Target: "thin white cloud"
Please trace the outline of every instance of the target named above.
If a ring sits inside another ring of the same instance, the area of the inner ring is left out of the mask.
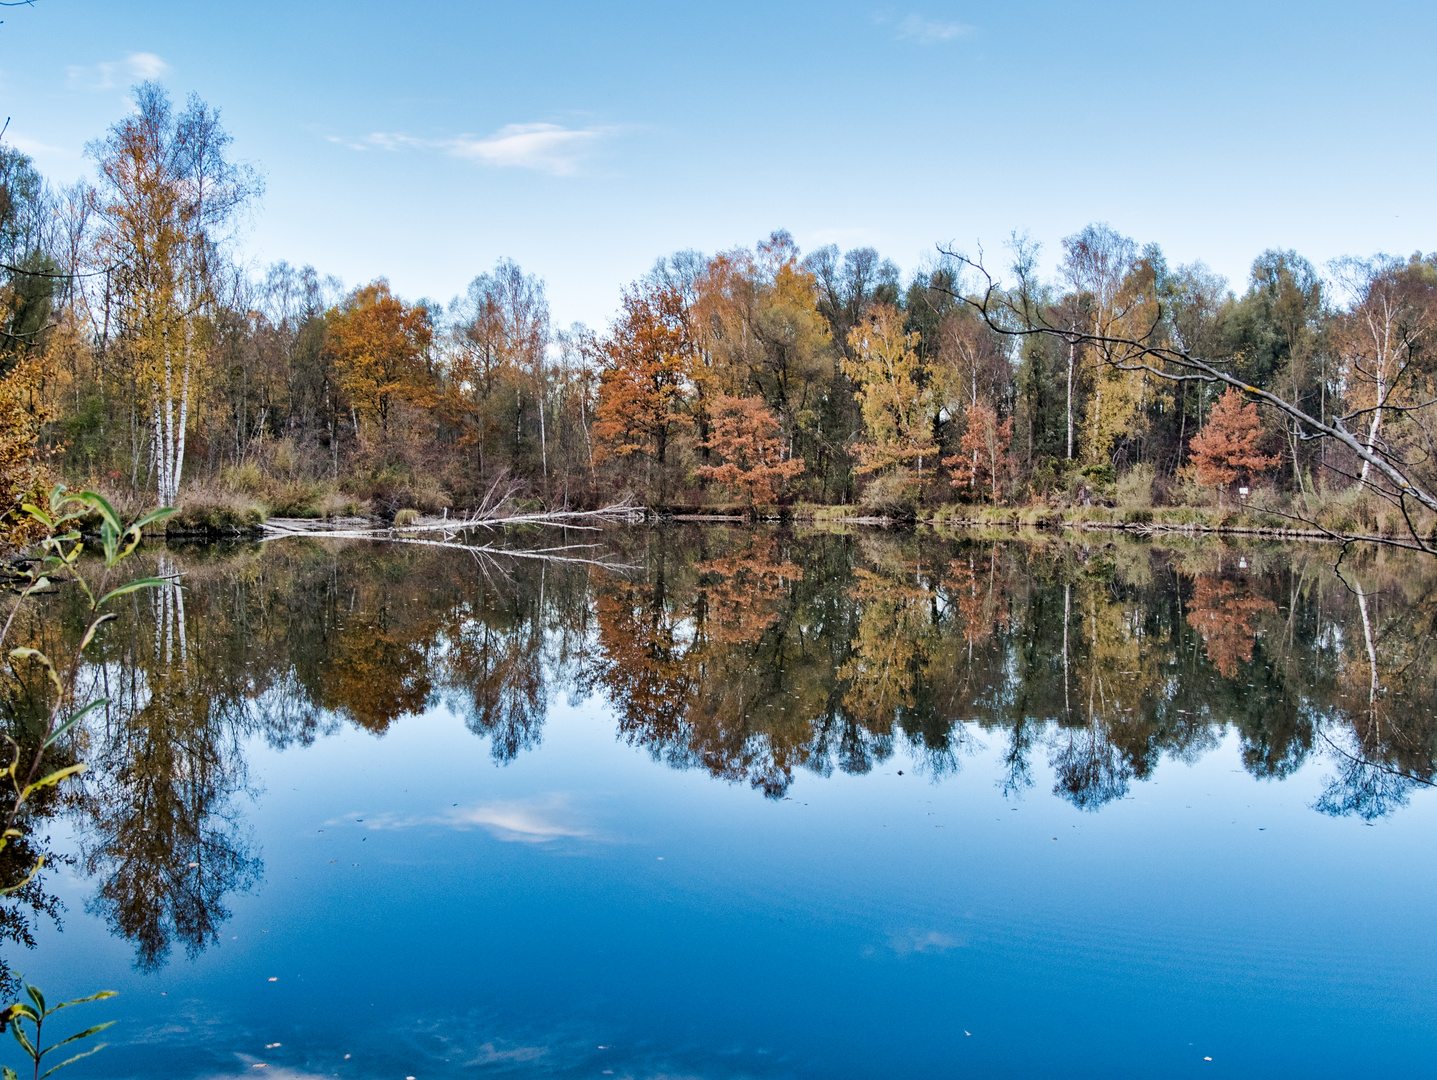
[[[921,44],[937,44],[956,40],[967,36],[974,32],[974,27],[957,21],[931,19],[914,13],[907,16],[898,23],[896,36],[901,40],[915,41]]]
[[[482,827],[498,840],[531,843],[540,843],[563,838],[588,836],[589,832],[573,823],[562,820],[565,810],[557,801],[552,800],[545,804],[497,801],[470,808],[459,808],[447,815],[445,822],[455,828]]]
[[[890,935],[889,947],[899,956],[906,956],[914,953],[923,954],[941,953],[963,946],[964,942],[952,935],[937,931],[909,931],[909,932]]]
[[[563,798],[557,795],[541,800],[493,801],[470,807],[457,807],[441,815],[399,817],[390,813],[351,814],[325,822],[326,827],[361,823],[367,830],[385,831],[437,825],[462,830],[482,827],[497,839],[510,842],[541,843],[564,838],[584,838],[593,834],[574,821]]]
[[[114,89],[121,81],[145,80],[157,78],[169,71],[170,67],[162,58],[151,52],[130,53],[123,61],[102,62],[92,66],[69,66],[67,70],[69,83],[76,88],[92,90]]]
[[[131,74],[135,77],[142,79],[150,79],[157,78],[169,70],[169,65],[156,54],[147,52],[139,52],[128,55],[126,62]]]
[[[450,156],[496,167],[529,169],[554,175],[574,175],[584,159],[590,155],[607,132],[600,128],[570,128],[550,123],[508,124],[491,135],[483,137],[466,134],[444,139],[424,139],[402,133],[378,132],[353,140],[337,136],[326,136],[330,141],[357,150],[377,150],[393,152],[405,150],[435,150]]]
[[[498,166],[528,168],[560,175],[572,174],[580,161],[591,149],[601,136],[597,129],[571,129],[548,123],[508,124],[490,137],[479,139],[463,136],[453,141],[450,150],[455,156],[477,160]]]
[[[9,133],[6,137],[6,142],[23,153],[37,159],[53,158],[57,157],[78,159],[79,155],[75,151],[55,146],[14,133]]]

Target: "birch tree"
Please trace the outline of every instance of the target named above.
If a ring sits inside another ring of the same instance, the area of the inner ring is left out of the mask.
[[[93,194],[96,223],[94,258],[109,271],[119,348],[129,352],[136,378],[136,405],[148,411],[151,472],[161,504],[173,504],[178,496],[193,402],[197,398],[216,305],[216,282],[226,270],[227,245],[246,207],[262,189],[255,171],[226,157],[231,137],[221,128],[219,113],[192,94],[177,114],[166,90],[150,80],[134,89],[135,109],[86,150],[97,166],[97,186]]]
[[[1365,416],[1367,430],[1363,440],[1369,453],[1383,445],[1383,424],[1388,414],[1401,416],[1425,396],[1423,380],[1404,378],[1410,366],[1419,359],[1437,320],[1437,286],[1430,266],[1417,259],[1410,263],[1381,254],[1373,259],[1339,259],[1334,265],[1335,273],[1352,296],[1352,306],[1338,321],[1335,335],[1338,345],[1341,371],[1351,403],[1357,408],[1354,417]],[[1363,460],[1359,480],[1367,482],[1372,462]]]

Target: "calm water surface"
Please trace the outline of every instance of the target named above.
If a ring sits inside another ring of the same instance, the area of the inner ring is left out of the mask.
[[[1327,548],[1180,543],[975,541],[933,535],[689,529],[505,537],[508,545],[598,544],[577,554],[618,565],[526,560],[446,549],[292,539],[255,547],[148,550],[147,569],[183,573],[184,589],[137,597],[87,675],[113,702],[75,749],[93,765],[84,795],[50,809],[50,847],[73,860],[48,872],[39,901],[62,916],[30,915],[35,949],[11,939],[3,958],[55,996],[113,987],[121,996],[76,1018],[117,1019],[108,1050],[70,1070],[71,1077],[918,1077],[1377,1076],[1429,1074],[1437,1028],[1437,800],[1430,789],[1437,749],[1437,564],[1399,555]],[[73,600],[62,594],[26,633],[58,649],[56,619]]]

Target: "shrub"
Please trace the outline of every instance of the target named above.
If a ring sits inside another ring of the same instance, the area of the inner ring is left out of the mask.
[[[241,494],[201,487],[191,487],[182,492],[178,512],[167,521],[166,532],[176,534],[198,533],[223,535],[248,534],[258,530],[266,516],[264,507],[255,500]]]
[[[917,487],[906,473],[892,473],[876,477],[865,486],[860,494],[858,504],[865,512],[894,517],[913,517],[916,513],[918,502]]]
[[[1139,464],[1134,466],[1115,482],[1114,497],[1119,508],[1127,509],[1150,509],[1152,505],[1153,483],[1156,471],[1151,464]]]
[[[321,516],[319,505],[319,492],[316,486],[295,481],[273,488],[266,494],[272,515],[281,517],[304,518],[312,518]]]
[[[394,524],[397,528],[415,524],[421,519],[421,515],[418,510],[411,508],[404,508],[397,512],[394,519]]]
[[[221,473],[221,484],[231,492],[250,494],[258,493],[264,486],[265,477],[258,463],[253,461],[247,461],[242,464],[225,468]]]
[[[1088,479],[1094,486],[1112,484],[1116,478],[1116,468],[1109,462],[1084,465],[1080,471],[1080,475]]]
[[[367,516],[369,512],[369,505],[350,494],[340,492],[331,492],[322,496],[318,501],[318,509],[319,515],[326,518]]]

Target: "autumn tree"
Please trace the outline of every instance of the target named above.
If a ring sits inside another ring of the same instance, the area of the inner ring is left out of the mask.
[[[474,277],[465,295],[450,305],[448,382],[463,429],[459,443],[474,448],[480,473],[507,457],[509,468],[521,471],[521,455],[537,441],[539,475],[547,482],[549,470],[549,419],[552,403],[552,374],[545,358],[550,339],[550,312],[542,280],[523,271],[512,259],[501,259],[492,271]]]
[[[1352,307],[1337,320],[1333,336],[1338,346],[1340,367],[1347,390],[1348,403],[1357,410],[1350,417],[1366,428],[1363,440],[1369,452],[1384,444],[1384,423],[1389,418],[1414,419],[1427,394],[1432,371],[1421,371],[1424,349],[1437,329],[1437,267],[1416,257],[1409,261],[1381,255],[1368,259],[1341,259],[1333,267],[1352,298]],[[1370,462],[1363,462],[1358,478],[1364,482],[1369,478]],[[1415,455],[1399,452],[1405,457],[1426,456],[1425,449]],[[1400,434],[1391,441],[1396,446],[1402,442]]]
[[[426,310],[408,305],[392,294],[388,282],[382,279],[357,289],[331,314],[328,347],[334,358],[340,385],[356,415],[355,426],[358,437],[358,415],[379,424],[383,437],[387,439],[392,412],[397,402],[423,403],[430,386],[430,374],[424,359],[433,335]]]
[[[724,395],[714,400],[709,438],[702,444],[720,464],[699,466],[695,471],[701,478],[718,482],[752,504],[775,504],[787,483],[804,471],[803,458],[785,458],[785,442],[779,435],[779,420],[758,397],[733,397]]]
[[[32,534],[35,522],[21,512],[21,504],[32,501],[43,505],[40,494],[46,482],[45,470],[36,453],[38,440],[43,424],[52,417],[39,397],[41,370],[39,360],[26,360],[0,379],[0,552],[34,538]]]
[[[969,406],[981,400],[996,402],[1004,400],[1011,392],[1013,377],[1004,342],[975,315],[967,309],[959,309],[946,314],[936,329],[932,363],[932,375],[937,401],[949,415],[956,416]]]
[[[868,318],[850,331],[848,341],[855,359],[842,361],[843,371],[855,382],[868,440],[858,447],[860,473],[869,473],[915,466],[920,482],[924,458],[932,458],[936,450],[932,427],[932,392],[927,371],[918,354],[919,334],[904,332],[901,314],[891,305],[876,305]]]
[[[692,281],[692,300],[683,308],[695,347],[693,371],[695,418],[705,441],[712,400],[720,395],[760,397],[779,420],[779,436],[787,445],[786,456],[823,455],[823,409],[831,394],[834,370],[828,326],[819,314],[815,278],[798,259],[798,252],[790,235],[780,230],[758,244],[756,250],[737,249],[714,256]]]
[[[1240,477],[1261,474],[1280,462],[1281,458],[1262,454],[1258,449],[1261,427],[1255,403],[1244,405],[1242,394],[1230,387],[1213,407],[1205,427],[1190,441],[1191,462],[1200,483],[1217,487],[1220,491]]]
[[[1326,359],[1322,345],[1327,304],[1322,278],[1308,260],[1291,250],[1269,249],[1253,260],[1248,290],[1227,315],[1226,351],[1231,355],[1233,372],[1250,384],[1280,392],[1285,400],[1298,404],[1325,422],[1333,404],[1328,383],[1334,372],[1325,369]],[[1305,492],[1309,485],[1303,476],[1303,460],[1321,446],[1303,438],[1305,425],[1290,416],[1281,416],[1294,487]]]
[[[185,460],[186,435],[212,335],[218,280],[225,271],[226,247],[233,227],[262,186],[253,170],[226,158],[230,137],[220,125],[219,113],[192,94],[178,115],[165,89],[150,80],[134,88],[135,109],[86,151],[96,161],[98,184],[92,201],[98,220],[94,258],[106,268],[122,344],[135,366],[137,406],[147,407],[159,501],[175,503]]]
[[[1065,252],[1060,271],[1073,290],[1075,302],[1070,308],[1072,327],[1086,332],[1103,362],[1112,357],[1103,340],[1119,331],[1124,312],[1124,284],[1138,260],[1137,244],[1105,223],[1094,223],[1061,241]],[[1094,373],[1095,384],[1087,405],[1085,457],[1094,462],[1104,459],[1113,432],[1129,417],[1135,402],[1132,390],[1133,373],[1102,362]],[[1081,363],[1083,347],[1070,336],[1068,342],[1067,410],[1069,458],[1073,457],[1076,365]]]
[[[941,459],[943,464],[953,471],[952,486],[972,491],[986,484],[995,503],[999,501],[999,479],[1005,467],[1013,430],[1012,416],[999,421],[996,411],[986,402],[979,401],[969,405],[966,410],[967,426],[960,440],[960,453]]]
[[[624,295],[622,315],[603,346],[604,360],[593,426],[595,460],[641,458],[647,465],[649,486],[656,486],[661,502],[666,496],[670,449],[677,433],[686,426],[682,408],[694,346],[684,326],[680,294],[672,287],[647,283],[632,287]]]

